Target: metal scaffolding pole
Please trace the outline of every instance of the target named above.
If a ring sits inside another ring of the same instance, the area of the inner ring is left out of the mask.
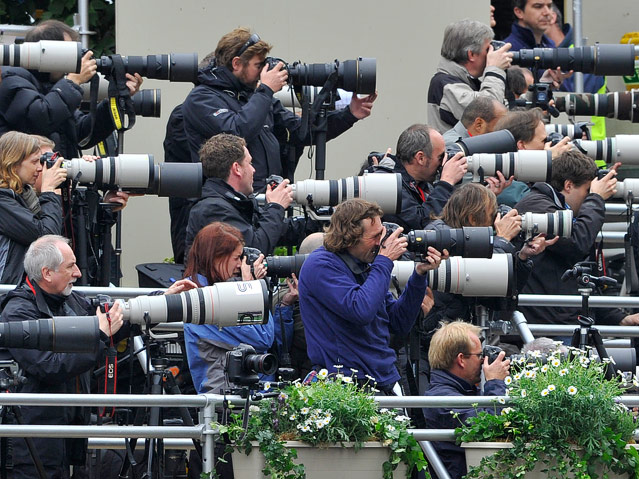
[[[582,4],[581,0],[573,0],[573,43],[574,47],[582,47],[584,42],[583,41],[582,16]],[[574,72],[574,82],[575,92],[582,93],[584,90],[584,86],[583,73],[579,72]]]

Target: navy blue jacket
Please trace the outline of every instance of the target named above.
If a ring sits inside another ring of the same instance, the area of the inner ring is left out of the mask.
[[[311,140],[310,131],[303,138],[300,131],[301,123],[300,118],[282,106],[281,102],[273,97],[273,91],[265,85],[260,85],[255,91],[244,85],[225,67],[210,66],[199,71],[198,76],[199,85],[190,92],[182,107],[186,134],[193,163],[199,161],[198,151],[206,140],[219,133],[229,133],[237,135],[245,139],[255,167],[254,186],[256,191],[263,189],[267,177],[273,174],[282,175],[282,168],[278,137],[288,137],[293,144],[310,144]],[[327,140],[334,138],[348,129],[357,121],[348,108],[328,114]]]
[[[97,105],[95,124],[91,131],[91,115],[80,113],[79,108],[83,94],[82,88],[68,79],[62,79],[53,84],[47,81],[49,75],[16,67],[3,67],[0,88],[0,135],[12,130],[45,136],[55,142],[55,150],[66,158],[79,157],[78,142],[90,135],[86,148],[92,147],[107,137],[115,129],[110,114],[108,102],[104,100]]]
[[[482,395],[477,387],[447,371],[435,369],[431,371],[430,384],[430,389],[426,392],[425,396],[501,396],[505,394],[506,389],[504,381],[496,379],[490,380],[485,383]],[[478,411],[494,412],[495,408],[424,408],[423,412],[426,419],[426,427],[436,429],[454,429],[461,426],[460,421],[465,422],[470,418],[476,416]],[[435,441],[433,444],[452,479],[459,479],[466,474],[466,462],[463,449],[451,442]],[[459,414],[457,418],[450,414],[451,410]]]
[[[537,44],[532,30],[528,28],[520,26],[516,20],[512,23],[511,30],[511,34],[503,40],[504,42],[511,43],[511,51],[518,51],[522,49],[543,48],[554,48],[555,44],[551,39],[544,35],[542,35],[541,42]]]
[[[342,372],[351,375],[349,368],[356,370],[355,376],[366,381],[366,376],[373,377],[380,386],[389,386],[398,381],[400,376],[395,366],[396,354],[389,344],[391,333],[406,335],[410,330],[420,311],[422,301],[426,291],[427,277],[413,272],[398,301],[388,292],[393,262],[385,256],[377,256],[371,265],[366,278],[360,285],[355,275],[338,255],[320,247],[312,253],[304,263],[299,277],[299,297],[302,320],[304,325],[309,357],[314,365],[325,368],[331,373],[338,372],[337,365],[343,366]],[[351,257],[358,267],[364,269],[368,266]]]

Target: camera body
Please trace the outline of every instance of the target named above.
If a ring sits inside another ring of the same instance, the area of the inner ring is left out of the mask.
[[[278,365],[277,358],[271,354],[256,354],[255,348],[247,344],[241,343],[232,350],[226,353],[225,373],[228,382],[243,386],[249,386],[257,384],[259,380],[258,374],[264,374],[269,375],[276,372]]]
[[[47,169],[49,169],[53,167],[56,161],[58,154],[53,152],[47,152],[41,155],[39,160],[42,166],[46,165]]]

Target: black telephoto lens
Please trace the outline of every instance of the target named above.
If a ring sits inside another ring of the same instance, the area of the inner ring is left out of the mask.
[[[450,256],[461,256],[469,258],[491,258],[493,253],[493,231],[492,227],[463,227],[463,228],[440,230],[416,230],[412,231],[407,234],[408,244],[408,251],[421,255],[426,255],[429,245],[441,252],[446,249]]]

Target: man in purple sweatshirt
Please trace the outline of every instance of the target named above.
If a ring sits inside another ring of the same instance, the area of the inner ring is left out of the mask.
[[[417,264],[401,296],[396,301],[388,291],[394,262],[406,251],[407,239],[400,235],[402,227],[385,238],[386,230],[381,221],[382,211],[376,204],[355,198],[339,205],[331,217],[331,223],[325,234],[323,246],[314,251],[304,263],[299,277],[299,296],[302,320],[304,325],[309,357],[316,368],[325,368],[331,373],[340,372],[346,376],[352,376],[362,384],[368,384],[385,393],[391,394],[400,376],[395,366],[396,354],[389,344],[391,332],[404,335],[409,332],[425,299],[427,284],[426,271],[439,267],[442,255],[430,246],[426,262]]]

